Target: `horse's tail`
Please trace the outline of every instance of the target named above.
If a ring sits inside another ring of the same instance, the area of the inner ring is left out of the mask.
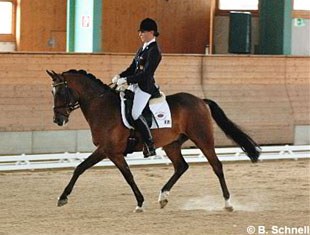
[[[228,137],[238,144],[251,160],[253,162],[257,162],[258,159],[260,154],[260,146],[249,136],[245,133],[234,123],[230,120],[228,118],[224,112],[218,105],[217,103],[209,99],[203,99],[205,103],[209,105],[211,112],[211,114],[213,118],[217,124],[222,130],[226,135]]]

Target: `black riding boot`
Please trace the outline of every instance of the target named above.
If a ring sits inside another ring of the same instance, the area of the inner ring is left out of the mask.
[[[144,117],[141,114],[138,119],[134,121],[134,125],[141,135],[143,142],[144,140],[145,146],[147,151],[144,153],[144,157],[155,156],[156,154],[155,148],[152,136],[150,130],[146,121]]]

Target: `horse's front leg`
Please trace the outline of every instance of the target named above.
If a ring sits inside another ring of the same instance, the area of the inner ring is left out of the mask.
[[[121,172],[127,182],[130,186],[136,198],[137,204],[136,208],[135,208],[134,212],[143,212],[143,206],[144,198],[142,194],[136,184],[134,180],[134,178],[126,161],[123,155],[114,155],[110,157],[110,159],[118,168]]]
[[[68,196],[72,191],[75,184],[80,175],[86,170],[93,166],[100,161],[106,157],[101,153],[100,152],[98,148],[95,152],[94,152],[86,159],[80,164],[78,165],[74,171],[73,175],[69,183],[66,187],[61,195],[58,200],[58,206],[62,206],[68,203]]]

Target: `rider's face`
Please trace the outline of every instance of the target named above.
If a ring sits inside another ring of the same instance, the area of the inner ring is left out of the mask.
[[[154,35],[154,32],[152,31],[139,31],[139,36],[142,42],[143,43],[151,41],[154,37],[153,33]]]

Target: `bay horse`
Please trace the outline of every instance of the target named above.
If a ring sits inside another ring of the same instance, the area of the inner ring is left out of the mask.
[[[144,198],[137,185],[123,154],[126,147],[130,130],[122,124],[119,95],[115,90],[84,70],[71,70],[60,73],[46,70],[48,74],[52,79],[54,106],[54,114],[53,121],[60,126],[65,125],[69,120],[70,113],[77,108],[81,108],[82,112],[90,127],[93,143],[97,148],[93,153],[75,168],[72,178],[58,199],[58,207],[66,204],[76,182],[79,177],[83,172],[102,160],[106,158],[110,159],[121,172],[134,193],[137,203],[134,212],[143,212]],[[234,209],[230,203],[230,195],[225,181],[222,164],[215,153],[212,121],[212,117],[227,136],[237,143],[254,163],[258,160],[260,153],[260,146],[227,117],[221,108],[213,101],[209,99],[201,99],[188,93],[177,93],[166,97],[172,115],[172,128],[154,129],[152,133],[156,147],[162,147],[174,168],[174,173],[165,185],[161,188],[158,201],[161,209],[165,207],[168,202],[168,195],[173,186],[189,166],[182,156],[181,149],[182,144],[189,139],[202,151],[219,180],[225,202],[225,209],[231,211]],[[140,141],[136,147],[135,151],[141,151],[144,144]]]

